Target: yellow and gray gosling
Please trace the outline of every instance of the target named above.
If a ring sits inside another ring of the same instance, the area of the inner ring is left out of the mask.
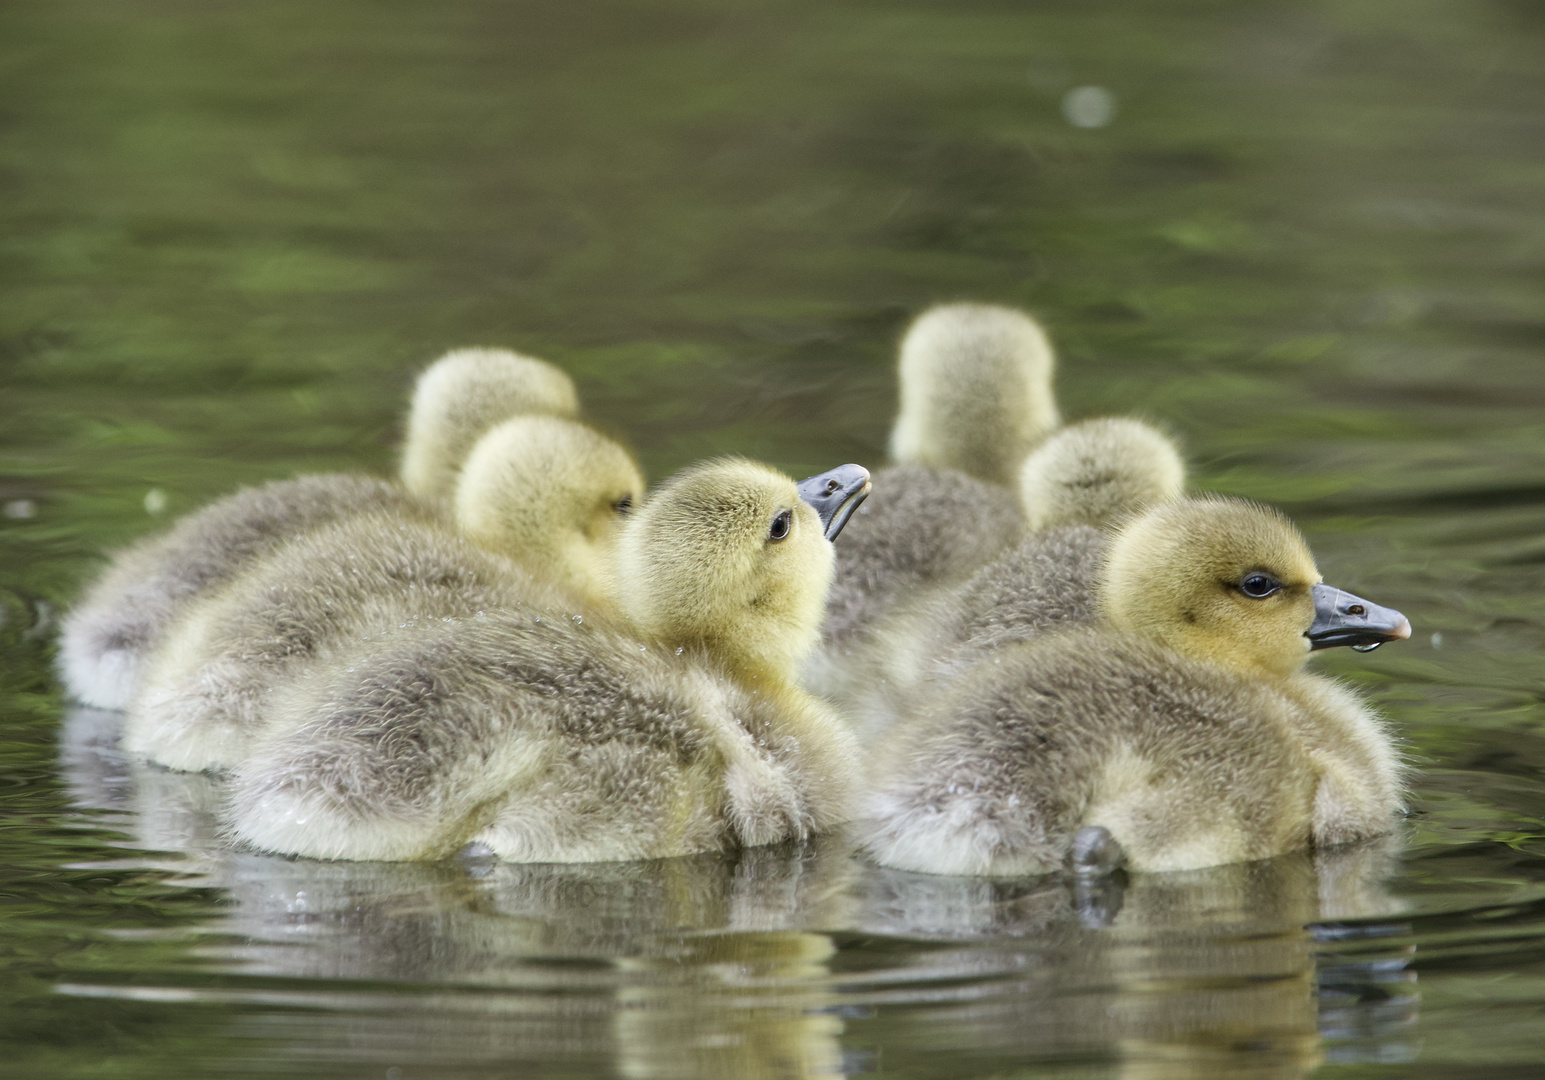
[[[536,600],[577,613],[605,610],[612,592],[611,561],[625,514],[643,494],[643,479],[629,454],[613,441],[576,422],[543,415],[508,420],[489,431],[470,454],[454,499],[458,529],[447,522],[411,521],[383,512],[364,513],[303,534],[252,563],[227,583],[190,604],[148,660],[143,686],[130,705],[123,738],[125,749],[177,770],[227,769],[242,760],[267,721],[272,693],[316,657],[383,627],[455,616]]]
[[[1305,543],[1287,520],[1268,508],[1229,498],[1192,498],[1155,506],[1127,524],[1113,540],[1098,583],[1103,623],[1073,628],[993,651],[955,681],[926,714],[901,729],[862,810],[864,844],[883,865],[917,871],[969,875],[1022,875],[1073,867],[1094,873],[1121,864],[1139,872],[1192,869],[1353,841],[1389,832],[1401,807],[1403,768],[1391,737],[1375,714],[1348,687],[1301,670],[1310,651],[1340,645],[1367,647],[1410,636],[1410,625],[1402,615],[1323,584]]]
[[[1028,452],[1061,424],[1052,386],[1056,358],[1042,328],[1029,316],[1014,309],[975,303],[938,304],[916,318],[903,339],[899,361],[900,409],[889,441],[892,460],[957,471],[1000,486],[1012,486]]]
[[[803,837],[846,820],[858,769],[853,741],[836,714],[793,684],[797,664],[815,640],[832,567],[831,539],[868,487],[868,473],[849,465],[796,485],[780,472],[732,458],[689,469],[664,484],[628,522],[619,547],[618,597],[633,629],[532,603],[390,632],[319,664],[273,704],[280,735],[261,744],[233,776],[230,824],[235,836],[265,851],[323,858],[413,860],[441,858],[471,842],[511,861],[571,862],[664,857]]]
[[[920,590],[957,582],[1022,537],[1026,523],[1013,485],[1026,453],[1061,423],[1051,383],[1056,361],[1042,329],[1028,316],[1011,308],[960,302],[936,306],[915,319],[902,341],[898,366],[900,406],[891,437],[892,464],[875,476],[877,494],[860,509],[838,554],[838,567],[820,649],[806,673],[806,684],[821,694],[839,693],[847,677],[848,661],[864,644],[868,631],[899,601]]]
[[[417,380],[407,421],[400,471],[402,485],[421,498],[435,501],[456,489],[462,464],[485,432],[504,419],[526,415],[542,415],[573,420],[580,413],[577,392],[570,376],[550,363],[503,349],[482,347],[452,350],[426,369]]]
[[[947,681],[986,652],[1058,627],[1096,617],[1098,573],[1105,556],[1108,531],[1148,508],[1182,497],[1187,468],[1172,438],[1140,420],[1118,417],[1082,421],[1056,432],[1028,457],[1021,471],[1021,497],[1030,534],[960,584],[922,596],[876,629],[876,653],[887,661],[882,685],[916,693],[920,680]]]
[[[1018,473],[1020,501],[1028,531],[1041,532],[1052,528],[1081,525],[1102,528],[1150,505],[1179,498],[1186,484],[1186,465],[1173,439],[1145,422],[1129,417],[1106,417],[1077,422],[1056,432],[1027,456]]]
[[[890,612],[862,627],[862,636],[846,645],[838,666],[829,648],[821,658],[828,662],[823,690],[840,705],[865,743],[885,736],[896,721],[919,710],[931,694],[989,651],[1056,628],[1096,617],[1096,577],[1104,556],[1107,528],[1148,507],[1180,497],[1186,470],[1174,441],[1142,421],[1119,418],[1084,421],[1055,432],[1027,459],[1021,473],[1027,517],[1040,527],[962,580],[926,587],[913,586],[908,596],[897,598]]]
[[[575,392],[567,375],[547,363],[496,349],[453,351],[429,367],[419,379],[410,411],[401,484],[355,473],[305,476],[238,491],[181,520],[172,528],[118,553],[63,622],[57,669],[71,696],[82,703],[113,710],[125,707],[138,684],[144,662],[181,608],[197,595],[224,582],[249,561],[306,530],[371,510],[417,521],[430,521],[441,512],[440,501],[451,489],[467,448],[495,421],[530,411],[569,415],[575,411]]]

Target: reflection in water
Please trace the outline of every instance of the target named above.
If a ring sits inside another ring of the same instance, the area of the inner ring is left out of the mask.
[[[1399,913],[1399,904],[1378,887],[1391,853],[1388,847],[1348,849],[1185,873],[1140,875],[1097,891],[1064,885],[975,881],[886,872],[873,874],[866,929],[952,941],[993,942],[993,948],[949,948],[925,954],[895,953],[905,966],[885,972],[882,1001],[900,1003],[895,983],[959,982],[961,990],[907,1010],[917,1022],[905,1041],[925,1051],[937,1029],[940,1043],[961,1039],[990,1057],[1115,1057],[1122,1077],[1171,1077],[1304,1074],[1323,1061],[1321,1007],[1337,1009],[1333,1039],[1355,1024],[1377,1041],[1394,1036],[1415,1016],[1414,985],[1390,1008],[1384,995],[1366,989],[1378,980],[1415,976],[1403,969],[1408,957],[1362,963],[1325,957],[1318,928],[1307,928],[1328,909],[1342,919],[1379,920]],[[1391,929],[1375,922],[1354,932],[1381,936]],[[1405,1059],[1405,1049],[1381,1047],[1384,1059]],[[1334,996],[1327,1005],[1319,997],[1328,984]],[[1332,981],[1316,977],[1317,963]]]
[[[201,952],[240,976],[217,992],[231,999],[308,1011],[281,1022],[255,1014],[237,1020],[247,1052],[258,1041],[282,1057],[293,1043],[317,1044],[320,1027],[336,1050],[388,1066],[430,1062],[450,1071],[518,1061],[590,1063],[629,1077],[821,1077],[886,1069],[899,1055],[968,1054],[987,1062],[1027,1060],[1089,1062],[1121,1077],[1301,1076],[1322,1062],[1410,1060],[1418,998],[1399,916],[1402,907],[1381,888],[1395,842],[1181,874],[1140,875],[1094,885],[1055,880],[992,881],[916,875],[870,868],[839,837],[808,845],[641,863],[522,866],[475,859],[431,864],[351,864],[278,859],[229,849],[219,838],[219,782],[128,762],[115,750],[117,715],[78,709],[65,723],[59,756],[71,795],[82,808],[114,811],[136,847],[168,853],[160,863],[226,893],[230,906]]]

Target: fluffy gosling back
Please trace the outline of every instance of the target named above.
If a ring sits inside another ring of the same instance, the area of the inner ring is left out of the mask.
[[[549,364],[498,349],[469,349],[448,354],[420,375],[411,405],[402,466],[403,485],[355,475],[304,476],[238,492],[180,520],[170,531],[145,539],[117,555],[67,617],[62,629],[58,667],[68,690],[79,701],[102,708],[124,708],[138,687],[145,661],[189,601],[231,579],[244,565],[300,533],[361,513],[384,510],[416,521],[434,517],[453,488],[465,453],[490,425],[515,413],[535,412],[569,416],[577,410],[576,392],[567,376]]]
[[[438,521],[413,521],[385,513],[357,515],[291,539],[194,604],[172,627],[149,661],[143,686],[132,702],[125,728],[125,747],[173,769],[198,770],[230,767],[242,759],[267,720],[274,692],[308,664],[365,633],[410,621],[454,617],[527,599],[535,603],[552,590],[604,607],[610,601],[610,560],[623,510],[642,491],[642,480],[623,448],[576,422],[549,417],[525,417],[498,426],[478,444],[463,475],[456,509],[465,512],[460,536]]]

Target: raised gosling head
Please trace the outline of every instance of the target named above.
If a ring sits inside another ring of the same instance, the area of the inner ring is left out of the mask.
[[[618,590],[625,613],[640,632],[669,645],[704,649],[716,654],[741,675],[787,682],[816,643],[833,570],[832,540],[870,488],[868,472],[857,465],[846,465],[798,484],[773,468],[742,459],[722,459],[689,469],[668,480],[626,524],[618,549]]]
[[[957,470],[990,482],[1011,486],[1028,451],[1061,423],[1051,384],[1056,360],[1046,334],[1032,318],[1014,309],[972,302],[934,306],[914,321],[903,339],[899,360],[900,406],[889,444],[894,461]]]
[[[1186,478],[1185,464],[1173,440],[1149,424],[1128,417],[1092,419],[1069,426],[1049,437],[1026,458],[1019,475],[1021,501],[1029,531],[1035,532],[1058,526],[1084,525],[1102,527],[1149,505],[1170,501],[1181,496]]]
[[[437,499],[453,490],[467,452],[492,425],[512,416],[535,414],[572,418],[578,414],[578,397],[572,380],[563,371],[544,361],[497,348],[467,348],[450,351],[425,369],[417,380],[409,412],[400,473],[405,488],[422,498]]]
[[[1322,578],[1300,533],[1282,514],[1258,504],[1223,497],[1193,497],[1154,506],[1127,523],[1111,542],[1100,584],[1100,605],[1114,627],[1153,638],[1185,655],[1245,672],[1285,677],[1299,670],[1312,650],[1344,644],[1365,647],[1410,636],[1410,625],[1403,615],[1322,583]]]
[[[594,606],[605,606],[613,595],[612,560],[623,521],[643,496],[644,480],[633,458],[616,442],[577,422],[550,416],[523,416],[498,424],[479,440],[464,464],[455,495],[455,517],[462,531],[479,546],[511,556],[544,579],[554,581]]]

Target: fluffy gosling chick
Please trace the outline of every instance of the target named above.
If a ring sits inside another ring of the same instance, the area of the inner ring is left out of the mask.
[[[459,473],[470,450],[495,423],[519,415],[544,415],[573,420],[579,412],[578,394],[569,375],[545,361],[497,348],[465,348],[448,352],[423,372],[417,381],[410,406],[400,468],[401,483],[413,494],[433,501],[456,489]]]
[[[1185,463],[1173,440],[1152,426],[1132,418],[1114,417],[1089,420],[1068,426],[1048,438],[1026,458],[1018,474],[1020,498],[1027,528],[1034,533],[1058,526],[1081,525],[1102,527],[1146,506],[1180,497],[1186,482]]]
[[[1038,529],[1011,545],[1000,541],[996,557],[977,560],[978,569],[963,580],[947,572],[894,577],[892,584],[871,583],[861,577],[838,586],[864,595],[847,606],[856,617],[835,627],[828,616],[828,647],[811,663],[812,683],[840,704],[865,742],[883,736],[897,720],[918,710],[929,695],[989,651],[1096,615],[1096,576],[1104,556],[1105,536],[1102,530],[1147,507],[1179,497],[1186,470],[1173,440],[1139,420],[1115,418],[1079,422],[1052,435],[1027,459],[1021,473],[1026,519]],[[968,510],[941,521],[923,511],[917,518],[947,533],[956,528],[992,543]],[[904,517],[887,523],[899,536],[891,542],[906,548],[916,543],[918,530]],[[933,545],[937,559],[951,559],[968,539]],[[886,541],[862,524],[857,540],[872,551]],[[977,492],[961,487],[952,497],[973,498]],[[886,560],[874,559],[865,569],[872,574]]]
[[[877,495],[862,507],[838,555],[838,567],[820,649],[806,672],[806,685],[825,695],[840,694],[849,681],[850,659],[864,648],[870,629],[900,601],[918,592],[961,580],[1022,536],[1026,524],[1012,485],[1026,453],[1060,423],[1051,381],[1056,361],[1042,329],[1026,315],[1010,308],[968,303],[936,306],[916,319],[903,339],[899,361],[900,407],[890,440],[894,465],[876,475]]]
[[[868,486],[867,472],[850,465],[798,485],[770,468],[730,459],[691,469],[668,481],[629,522],[620,544],[618,589],[636,632],[527,603],[457,621],[395,631],[318,666],[274,705],[282,734],[261,746],[234,774],[231,823],[235,835],[267,851],[325,858],[409,860],[439,858],[472,841],[509,860],[569,862],[661,857],[802,837],[845,820],[856,770],[853,741],[833,712],[793,685],[794,665],[814,641],[832,566],[830,539]]]
[[[997,485],[1011,486],[1027,453],[1061,423],[1051,385],[1056,359],[1043,329],[1029,316],[1009,308],[973,303],[936,305],[917,318],[903,339],[899,362],[900,408],[889,442],[894,461],[959,471]]]
[[[1014,876],[1055,870],[1072,861],[1077,869],[1099,871],[1120,864],[1143,871],[1192,869],[1361,839],[1390,831],[1401,804],[1402,766],[1383,724],[1350,689],[1301,670],[1310,650],[1338,645],[1371,646],[1411,634],[1404,616],[1323,584],[1308,549],[1290,523],[1271,510],[1237,500],[1193,498],[1156,506],[1129,523],[1113,540],[1098,586],[1105,623],[1053,633],[996,651],[960,677],[925,716],[903,729],[881,778],[865,799],[864,843],[882,864],[924,872]]]
[[[453,351],[429,367],[419,379],[411,406],[401,485],[371,477],[347,474],[304,476],[239,491],[181,520],[167,532],[148,538],[116,555],[64,620],[57,666],[70,695],[85,704],[114,710],[125,707],[138,684],[145,660],[174,618],[193,597],[224,582],[248,562],[304,531],[360,513],[376,510],[421,522],[433,518],[445,493],[450,490],[466,450],[492,422],[527,411],[573,414],[575,395],[570,379],[553,366],[498,349]]]
[[[461,475],[454,505],[461,531],[436,521],[408,521],[392,514],[365,513],[304,534],[252,563],[231,581],[192,603],[148,662],[144,685],[131,704],[124,730],[124,748],[171,768],[192,771],[229,768],[242,760],[266,721],[272,688],[290,680],[311,659],[375,629],[410,621],[459,616],[546,596],[546,604],[584,611],[605,605],[611,589],[610,560],[625,514],[643,492],[643,480],[631,457],[617,443],[573,421],[533,415],[504,422],[480,440]]]

